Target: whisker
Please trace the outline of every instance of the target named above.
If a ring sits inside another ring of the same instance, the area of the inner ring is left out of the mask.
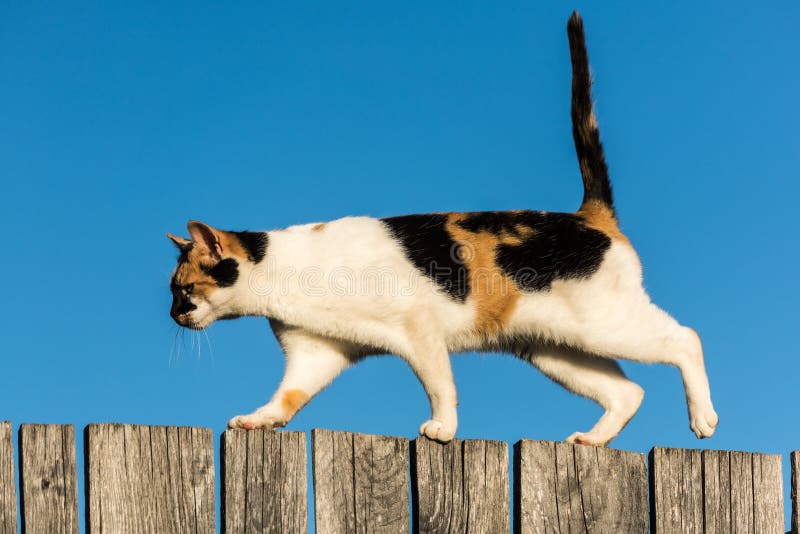
[[[182,349],[185,348],[185,330],[181,328],[179,329],[180,335],[180,342],[178,346],[178,350],[176,358],[176,363],[180,361],[180,357],[182,352]]]
[[[212,363],[212,367],[213,365],[215,360],[214,359],[213,349],[210,340],[210,338],[206,330],[203,330],[203,334],[204,334],[206,339]]]
[[[197,347],[197,360],[200,361],[201,359],[201,341],[199,331],[195,331],[195,336]]]
[[[177,341],[179,333],[179,331],[178,327],[176,327],[172,342],[171,347],[169,354],[168,364],[170,368],[171,367],[172,361],[172,357],[175,350],[175,348]]]

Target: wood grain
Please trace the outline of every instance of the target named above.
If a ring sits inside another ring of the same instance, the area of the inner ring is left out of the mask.
[[[754,453],[752,457],[753,495],[753,520],[754,532],[767,533],[784,533],[783,485],[782,474],[782,460],[780,455],[773,455]]]
[[[652,528],[657,534],[690,532],[703,533],[759,533],[776,534],[784,532],[783,519],[781,456],[733,451],[702,451],[682,449],[669,449],[657,447],[650,452],[651,472]]]
[[[609,532],[646,533],[648,528],[647,476],[645,455],[618,450],[543,441],[522,440],[515,445],[515,493],[516,531],[522,533],[600,533]]]
[[[727,451],[719,451],[707,450],[701,452],[701,460],[703,471],[703,509],[705,513],[704,526],[706,534],[729,534],[733,529],[731,518],[730,458]]]
[[[414,531],[422,533],[438,533],[442,532],[463,533],[508,532],[510,528],[509,474],[508,467],[508,446],[504,442],[476,440],[454,440],[447,444],[441,444],[421,436],[412,442],[412,493],[414,500]]]
[[[209,429],[111,424],[94,424],[87,427],[85,436],[87,471],[86,480],[88,501],[86,525],[89,533],[190,532],[215,532],[214,463],[212,433]]]
[[[0,422],[0,534],[16,534],[17,530],[17,509],[16,486],[14,470],[14,453],[12,439],[12,428],[10,422]]]
[[[222,437],[222,463],[223,469],[222,492],[222,515],[223,532],[228,534],[249,532],[258,533],[300,533],[308,531],[307,470],[306,435],[301,432],[258,430],[226,430]]]
[[[32,533],[53,534],[78,532],[78,509],[75,431],[73,425],[42,425],[22,424],[19,429],[20,455],[20,477],[23,531],[27,534]]]
[[[408,441],[404,438],[360,434],[314,429],[312,433],[316,533],[362,532],[377,533],[408,533],[410,527],[409,496],[409,464]]]
[[[655,528],[659,534],[701,534],[704,528],[703,509],[702,459],[700,450],[674,449],[656,447],[650,452],[651,494],[653,515],[652,520]]]

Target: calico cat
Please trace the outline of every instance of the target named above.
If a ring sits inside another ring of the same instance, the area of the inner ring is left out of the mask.
[[[247,316],[266,316],[287,357],[285,375],[269,403],[250,414],[235,417],[227,424],[232,428],[271,428],[286,425],[299,409],[346,368],[368,355],[396,353],[410,365],[429,397],[432,417],[420,426],[420,434],[445,443],[453,438],[457,428],[457,397],[448,354],[466,351],[511,352],[568,389],[597,402],[606,411],[590,431],[572,433],[567,442],[603,446],[616,437],[637,410],[643,398],[642,388],[625,377],[615,358],[675,365],[682,372],[691,429],[699,439],[712,436],[719,420],[712,405],[699,336],[654,305],[643,288],[641,263],[629,240],[620,230],[613,205],[611,185],[591,101],[591,80],[581,17],[574,12],[567,25],[573,73],[572,110],[573,133],[584,186],[584,200],[576,213],[531,211],[440,213],[383,218],[353,217],[265,232],[225,232],[194,220],[187,224],[191,240],[167,234],[181,252],[171,283],[173,298],[171,317],[185,328],[204,329],[216,320]]]

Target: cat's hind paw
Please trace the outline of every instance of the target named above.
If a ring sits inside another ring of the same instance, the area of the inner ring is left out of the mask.
[[[585,433],[579,432],[575,432],[565,440],[566,443],[602,447],[606,446],[610,440],[600,436],[594,435],[590,432]]]
[[[437,441],[444,443],[446,443],[452,440],[456,431],[456,427],[447,425],[440,421],[432,419],[422,424],[420,428],[420,434]]]
[[[285,423],[274,418],[260,414],[256,413],[248,415],[242,415],[236,416],[229,420],[227,425],[229,429],[243,429],[247,430],[260,429],[271,429],[284,426]]]

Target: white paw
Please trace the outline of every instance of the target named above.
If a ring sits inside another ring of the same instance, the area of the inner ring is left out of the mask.
[[[714,433],[720,419],[710,403],[700,409],[690,409],[690,428],[699,439],[711,437]]]
[[[606,446],[612,439],[602,436],[596,435],[591,432],[585,433],[579,432],[575,432],[565,440],[567,443],[602,447]]]
[[[437,420],[431,419],[422,424],[419,431],[421,435],[423,435],[431,439],[444,443],[451,441],[455,435],[456,429],[455,425],[449,425]]]
[[[264,414],[257,413],[236,416],[229,420],[227,426],[231,429],[243,429],[247,430],[260,429],[273,429],[273,428],[285,426],[285,423],[277,418]]]

